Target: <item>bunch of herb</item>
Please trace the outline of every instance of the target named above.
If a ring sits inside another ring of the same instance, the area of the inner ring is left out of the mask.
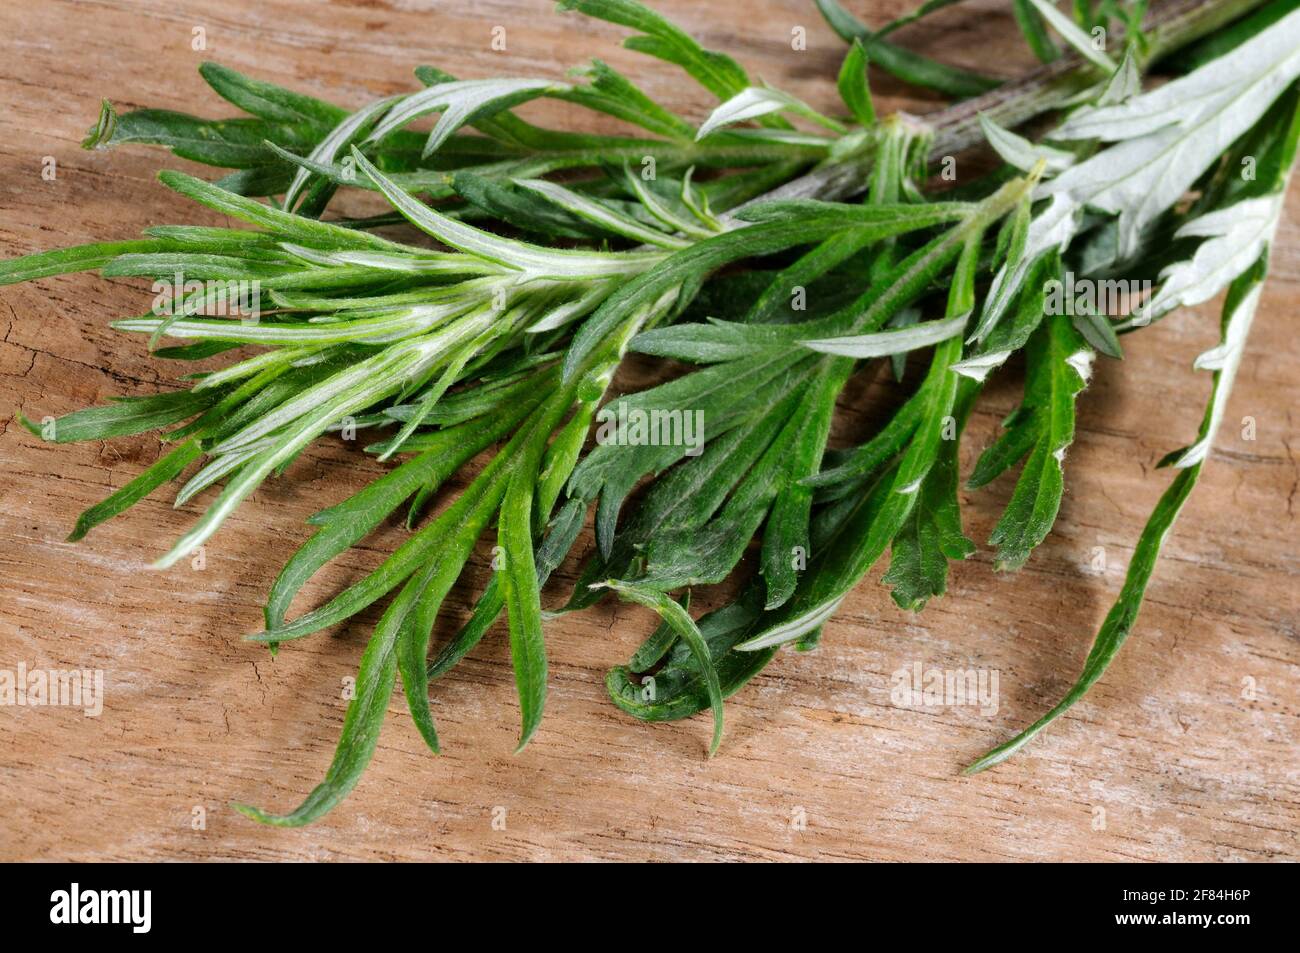
[[[1163,461],[1180,471],[1142,533],[1124,586],[1072,691],[1044,718],[970,767],[981,770],[1009,756],[1088,691],[1131,632],[1163,541],[1208,456],[1259,297],[1300,131],[1300,15],[1293,0],[1192,0],[1161,5],[1079,2],[1068,17],[1043,0],[1014,0],[1014,15],[1043,68],[1009,85],[928,59],[887,39],[894,29],[955,1],[939,0],[874,33],[831,0],[817,0],[825,19],[850,43],[838,79],[844,115],[826,116],[781,90],[753,84],[743,68],[633,0],[566,0],[560,5],[632,29],[627,47],[677,65],[720,100],[698,128],[598,60],[563,82],[525,78],[459,80],[429,66],[415,71],[424,88],[349,110],[206,63],[203,78],[249,118],[212,120],[149,108],[119,115],[106,101],[86,147],[147,142],[231,172],[214,184],[167,171],[163,184],[254,229],[158,226],[143,238],[41,253],[0,263],[0,284],[95,268],[105,275],[205,281],[160,313],[115,322],[115,328],[149,335],[158,357],[189,361],[256,344],[258,353],[196,378],[190,390],[122,400],[30,428],[56,443],[161,430],[168,453],[77,521],[73,540],[190,470],[176,504],[222,485],[195,525],[157,563],[167,567],[203,543],[258,485],[343,421],[378,431],[370,452],[402,461],[357,494],[312,516],[314,531],[271,585],[259,640],[272,649],[335,625],[391,595],[364,654],[336,754],[323,782],[290,814],[238,807],[259,821],[291,827],[316,820],[347,796],[371,758],[397,677],[419,732],[438,751],[429,685],[466,657],[504,611],[521,710],[520,747],[538,730],[546,697],[545,617],[590,606],[609,591],[657,610],[664,622],[607,682],[612,701],[639,719],[678,719],[711,708],[714,751],[722,739],[724,702],[788,644],[811,649],[847,594],[888,550],[887,582],[899,607],[915,611],[945,591],[948,562],[971,556],[957,501],[959,437],[987,377],[1017,351],[1025,352],[1024,401],[966,479],[975,488],[1020,463],[1015,491],[992,536],[998,569],[1018,569],[1052,529],[1076,410],[1096,353],[1120,357],[1120,336],[1226,289],[1221,345],[1196,361],[1214,377],[1197,441]],[[879,433],[850,450],[826,449],[836,400],[851,377],[872,360],[887,361],[900,379],[906,355],[925,351],[929,368]],[[314,610],[288,618],[293,597],[316,572],[405,506],[411,535],[372,573]],[[1048,314],[1047,296],[1068,270],[1083,276],[1151,278],[1158,290],[1130,314]],[[430,660],[431,629],[448,593],[492,524],[503,559],[467,622]],[[931,117],[877,116],[867,81],[868,63],[961,100]],[[578,104],[640,128],[635,136],[576,134],[527,123],[514,108],[542,96]],[[670,382],[606,402],[614,375],[628,350],[700,365]],[[928,179],[930,165],[984,137],[1005,163],[991,174],[944,192]],[[703,412],[702,452],[632,440],[629,420]],[[591,509],[597,541],[566,604],[544,614],[540,589],[574,547]],[[758,569],[723,608],[693,619],[689,588],[744,579],[742,559],[756,541]],[[255,323],[214,316],[231,282],[255,281],[272,303]],[[378,191],[393,212],[367,219],[324,218],[339,187]],[[448,507],[421,523],[429,500],[469,460],[496,446],[490,461]],[[1052,109],[1065,118],[1036,143],[1011,129]],[[400,221],[435,241],[397,242],[374,231]],[[1177,77],[1143,93],[1142,73],[1160,61]],[[588,445],[601,406],[618,421],[609,439]],[[427,136],[406,127],[429,113],[441,114]],[[1249,156],[1259,172],[1247,182],[1235,173]]]

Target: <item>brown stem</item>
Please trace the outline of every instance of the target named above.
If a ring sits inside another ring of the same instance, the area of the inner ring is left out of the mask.
[[[980,96],[954,104],[934,114],[930,122],[936,131],[932,155],[941,156],[963,151],[983,141],[978,119],[981,113],[1005,128],[1012,128],[1053,109],[1105,76],[1096,65],[1074,54],[1041,67],[1020,79],[1000,86]],[[1152,7],[1144,21],[1143,28],[1149,42],[1142,66],[1146,66],[1227,24],[1262,4],[1265,0],[1168,0]]]
[[[935,133],[931,156],[936,159],[964,151],[984,141],[978,122],[981,113],[1008,129],[1057,108],[1082,90],[1104,78],[1098,67],[1076,55],[1069,55],[1041,67],[1018,80],[1006,83],[978,97],[960,102],[921,118]],[[1143,24],[1149,42],[1144,66],[1204,37],[1263,4],[1266,0],[1166,0],[1153,4]],[[849,161],[828,162],[764,196],[762,200],[803,198],[842,199],[861,191],[871,159],[867,157]]]

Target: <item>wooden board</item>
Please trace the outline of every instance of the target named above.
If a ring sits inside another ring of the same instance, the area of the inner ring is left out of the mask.
[[[157,459],[153,436],[77,445],[44,445],[15,422],[16,409],[37,420],[122,395],[171,389],[185,369],[148,357],[145,340],[112,332],[108,321],[148,310],[142,284],[78,274],[0,290],[0,667],[104,669],[106,702],[99,718],[66,708],[0,708],[0,859],[1026,859],[1261,860],[1300,857],[1297,496],[1300,479],[1300,346],[1293,325],[1300,288],[1300,230],[1288,219],[1217,449],[1167,548],[1135,636],[1092,695],[1015,761],[970,780],[958,768],[1038,715],[1069,686],[1118,587],[1141,525],[1170,478],[1154,462],[1192,437],[1210,382],[1190,361],[1217,338],[1217,302],[1179,312],[1127,341],[1125,362],[1102,361],[1084,399],[1059,524],[1029,565],[1014,577],[993,574],[988,546],[952,572],[950,593],[917,617],[896,609],[875,573],[845,603],[814,654],[784,653],[727,705],[728,735],[719,756],[705,761],[708,718],[645,726],[620,714],[605,698],[604,671],[625,660],[652,623],[649,611],[615,603],[548,625],[551,683],[547,719],[530,748],[513,757],[518,711],[501,629],[432,692],[445,754],[429,757],[396,693],[374,762],[349,801],[313,828],[265,830],[228,809],[233,799],[288,810],[321,779],[344,716],[343,694],[375,617],[285,648],[275,660],[240,637],[260,627],[262,596],[287,555],[306,535],[305,516],[356,491],[382,469],[353,445],[325,439],[244,505],[207,547],[205,568],[144,569],[195,517],[194,504],[175,512],[162,492],[75,546],[61,542],[76,514]],[[620,30],[555,12],[548,1],[299,3],[289,0],[68,0],[0,6],[0,245],[4,256],[122,236],[159,222],[222,224],[154,181],[159,168],[201,169],[144,146],[88,154],[77,147],[103,96],[123,107],[155,106],[215,115],[229,113],[195,73],[205,57],[349,106],[413,87],[410,69],[428,61],[461,76],[554,75],[596,54],[640,78],[651,94],[699,122],[710,99],[669,67],[619,49]],[[663,12],[769,81],[830,109],[842,46],[804,0],[706,4],[659,0]],[[1015,75],[1032,66],[1000,0],[975,0],[900,35],[904,42],[948,60]],[[890,703],[891,673],[912,667],[997,670],[1001,697],[996,714],[965,706],[902,708]],[[379,562],[403,536],[391,526],[315,579],[302,603],[319,601]],[[966,469],[1019,398],[1015,373],[1003,375],[980,403],[962,454]],[[839,436],[850,441],[889,405],[884,386],[857,384],[846,392]],[[963,498],[968,533],[983,544],[1011,490],[1008,478]],[[937,105],[880,77],[881,106],[922,112]],[[482,552],[471,584],[454,589],[451,624],[462,619],[488,572]],[[911,0],[859,0],[849,5],[875,25],[900,12]],[[533,113],[601,129],[600,119],[553,106]],[[506,27],[507,52],[490,50],[492,27]],[[649,380],[653,365],[635,364],[625,382]],[[806,28],[807,50],[791,50],[792,28]],[[557,575],[557,593],[574,580],[571,563]],[[1255,419],[1256,440],[1241,439],[1245,416]],[[57,163],[53,182],[41,176],[45,156]],[[207,49],[190,48],[201,26]]]

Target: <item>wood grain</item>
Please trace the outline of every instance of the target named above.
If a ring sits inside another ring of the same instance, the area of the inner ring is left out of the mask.
[[[1084,398],[1060,522],[1020,574],[994,575],[988,548],[952,571],[951,592],[917,617],[896,609],[875,573],[846,602],[814,654],[784,653],[728,705],[728,734],[720,755],[706,762],[707,718],[649,726],[622,716],[605,698],[603,672],[626,659],[651,624],[648,611],[616,603],[548,625],[552,691],[543,728],[524,754],[511,756],[518,714],[501,630],[432,692],[446,753],[430,758],[396,694],[375,760],[349,801],[316,826],[298,831],[264,830],[229,810],[232,799],[288,810],[322,777],[344,715],[343,693],[375,616],[270,656],[239,637],[259,627],[263,593],[315,510],[357,490],[382,469],[355,447],[326,439],[245,504],[207,548],[205,568],[154,573],[142,568],[194,519],[195,505],[174,511],[161,493],[74,546],[61,542],[75,515],[157,459],[154,437],[47,446],[15,424],[15,410],[37,419],[106,400],[172,388],[183,370],[148,357],[145,341],[111,332],[107,321],[148,309],[140,283],[73,275],[0,290],[0,668],[103,668],[107,686],[102,717],[64,708],[0,708],[0,859],[509,859],[1256,860],[1300,858],[1297,490],[1300,485],[1300,349],[1293,323],[1300,287],[1300,232],[1288,218],[1219,444],[1159,566],[1136,636],[1089,698],[1013,762],[972,780],[957,769],[1050,706],[1072,681],[1121,579],[1141,524],[1170,477],[1152,465],[1192,436],[1210,381],[1189,363],[1217,337],[1217,303],[1183,310],[1127,341],[1125,362],[1102,361]],[[462,76],[555,75],[595,54],[642,79],[649,92],[698,122],[711,104],[671,68],[619,49],[620,30],[556,13],[546,0],[294,2],[290,0],[93,0],[0,6],[0,243],[4,256],[135,234],[154,222],[222,223],[155,183],[161,167],[211,173],[146,147],[87,153],[77,147],[103,95],[123,107],[154,106],[218,115],[228,112],[195,73],[203,57],[351,106],[412,86],[411,68],[427,61]],[[706,42],[816,106],[831,108],[841,45],[804,0],[707,4],[662,0],[657,5]],[[1030,65],[1000,0],[975,0],[899,36],[941,58],[1013,76]],[[928,667],[998,671],[1000,708],[900,708],[890,703],[891,672],[919,661]],[[316,578],[301,603],[317,602],[379,562],[403,534],[390,526]],[[994,383],[975,415],[962,457],[967,469],[1019,397],[1016,372]],[[848,441],[883,414],[892,398],[880,383],[857,383],[846,392],[838,436]],[[1009,478],[963,498],[968,534],[983,543],[1011,491]],[[451,624],[462,619],[487,574],[485,553],[452,596]],[[884,108],[934,109],[881,76],[876,88]],[[874,24],[900,12],[910,0],[860,0],[849,5]],[[557,106],[529,106],[532,114],[601,129],[600,120]],[[494,25],[507,27],[508,52],[488,48]],[[807,51],[790,50],[793,26],[807,28]],[[626,383],[650,379],[654,365],[634,364]],[[1241,440],[1242,417],[1255,418],[1256,440]],[[206,29],[207,51],[190,49],[196,26]],[[44,156],[58,162],[55,181],[41,178]],[[1105,547],[1105,571],[1092,570],[1094,547]],[[555,591],[572,582],[574,565],[564,566]]]

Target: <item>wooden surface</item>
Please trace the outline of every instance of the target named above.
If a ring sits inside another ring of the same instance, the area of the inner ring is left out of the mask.
[[[603,673],[627,658],[652,623],[648,610],[613,604],[548,625],[551,692],[544,726],[524,754],[511,756],[517,725],[513,680],[500,628],[432,693],[445,754],[429,757],[396,692],[375,759],[353,796],[317,826],[292,832],[258,827],[228,809],[233,799],[289,810],[320,780],[344,717],[343,694],[375,617],[285,648],[276,660],[239,637],[258,628],[265,587],[306,532],[304,517],[360,488],[382,469],[353,446],[326,439],[244,505],[207,547],[206,568],[144,569],[195,518],[196,504],[175,512],[163,492],[74,546],[61,542],[76,514],[157,459],[153,436],[64,446],[45,445],[13,421],[173,387],[182,369],[148,357],[144,339],[111,332],[107,321],[148,310],[142,284],[78,274],[0,290],[0,668],[103,668],[107,693],[101,718],[65,708],[0,708],[0,859],[1025,859],[1262,860],[1298,857],[1297,487],[1300,483],[1300,344],[1294,330],[1300,282],[1300,230],[1288,219],[1217,449],[1166,550],[1135,636],[1092,695],[1014,761],[972,780],[957,769],[1038,715],[1068,688],[1117,589],[1142,522],[1170,477],[1153,463],[1192,437],[1210,382],[1189,363],[1217,338],[1217,303],[1179,312],[1127,341],[1125,362],[1102,361],[1083,401],[1060,520],[1050,538],[1018,576],[994,575],[988,548],[953,570],[950,593],[917,617],[896,609],[874,571],[829,624],[819,652],[782,654],[728,705],[725,746],[706,762],[707,717],[649,726],[622,715],[605,699]],[[134,236],[149,223],[222,223],[154,181],[165,166],[215,175],[144,146],[87,154],[77,146],[100,101],[229,115],[195,71],[203,57],[351,106],[413,86],[410,69],[428,61],[462,76],[559,75],[594,54],[636,75],[653,94],[698,122],[709,98],[670,68],[619,49],[621,30],[553,12],[550,2],[102,0],[0,5],[0,250],[6,256],[82,242]],[[663,11],[764,78],[829,109],[842,47],[804,0],[660,1]],[[975,0],[899,36],[936,56],[1013,75],[1030,66],[1000,0]],[[901,708],[890,703],[891,672],[913,665],[1000,672],[1000,709],[991,716],[971,707]],[[319,601],[379,562],[403,536],[392,525],[316,578],[298,605]],[[1019,398],[1015,372],[994,383],[974,416],[962,456],[966,469]],[[1008,477],[964,498],[967,533],[983,544],[1011,490]],[[882,387],[856,384],[847,391],[840,437],[851,440],[889,404]],[[881,105],[923,112],[935,105],[879,77]],[[461,620],[487,575],[482,553],[473,580],[453,590],[451,623]],[[849,6],[878,25],[911,0],[859,0]],[[531,106],[533,113],[599,127],[582,112]],[[507,27],[508,53],[489,50],[492,26]],[[791,27],[807,28],[808,50],[790,51]],[[206,28],[207,52],[190,50],[193,27]],[[1239,421],[1254,416],[1258,439],[1242,441]],[[57,179],[41,179],[43,156],[56,157]],[[1106,570],[1093,572],[1094,547],[1105,547]],[[192,829],[194,808],[206,810],[206,829]]]

